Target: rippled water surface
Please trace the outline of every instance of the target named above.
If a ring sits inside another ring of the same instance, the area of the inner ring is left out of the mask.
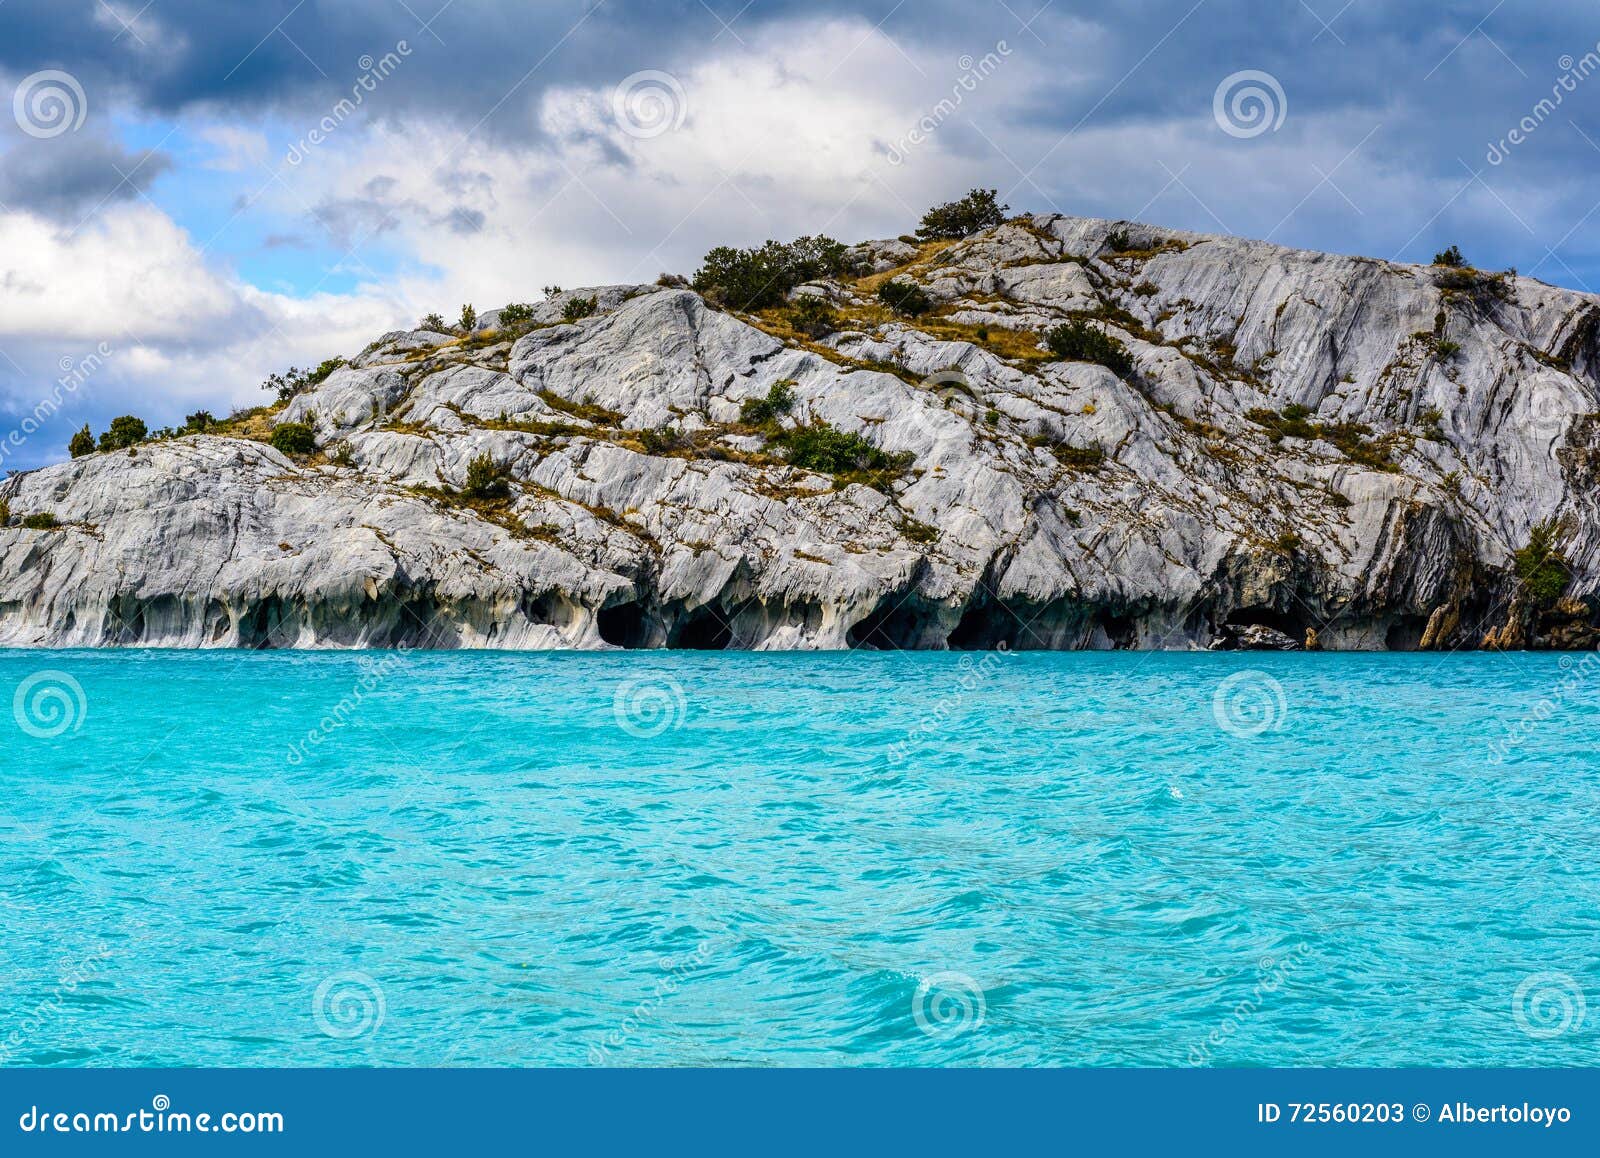
[[[9,1064],[437,1065],[958,1064],[1595,1064],[1600,1058],[1600,660],[1551,656],[1043,654],[317,654],[0,652],[3,802],[0,806],[0,1053]]]

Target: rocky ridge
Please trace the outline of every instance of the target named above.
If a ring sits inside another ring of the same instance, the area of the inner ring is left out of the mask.
[[[810,338],[781,309],[737,314],[678,284],[594,287],[552,295],[514,326],[487,312],[471,333],[389,333],[280,409],[200,433],[72,459],[0,483],[0,646],[339,647],[1194,648],[1272,634],[1330,649],[1593,646],[1600,566],[1600,299],[1522,278],[1323,254],[1129,223],[1042,215],[1018,218],[958,242],[873,241],[851,249],[856,274],[798,288],[831,304],[837,331]],[[827,428],[883,451],[879,465],[829,473],[792,464],[782,433]],[[1556,603],[1528,598],[1513,558],[1541,525],[1556,528],[1569,580]],[[1132,372],[1052,356],[1040,336],[1081,318],[1125,344]],[[889,277],[921,286],[935,307],[917,319],[888,311],[873,292]],[[310,424],[318,453],[290,458],[266,443],[274,424]],[[484,455],[504,478],[495,489],[472,493],[467,472]],[[782,395],[792,401],[772,421],[755,423],[746,404]],[[57,527],[19,525],[48,511]]]

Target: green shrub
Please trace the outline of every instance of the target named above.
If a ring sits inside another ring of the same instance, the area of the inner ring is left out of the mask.
[[[644,429],[637,432],[637,436],[646,454],[654,456],[661,456],[692,449],[695,444],[691,437],[672,425],[658,428]]]
[[[1130,251],[1132,247],[1128,230],[1119,228],[1108,234],[1105,243],[1106,248],[1113,253],[1121,253]]]
[[[1464,296],[1481,305],[1488,306],[1497,301],[1508,301],[1512,295],[1511,279],[1515,277],[1515,269],[1501,273],[1488,273],[1469,267],[1447,267],[1434,276],[1434,284],[1448,296],[1453,295]]]
[[[312,387],[320,384],[335,371],[348,365],[347,360],[341,356],[336,356],[325,360],[305,376],[305,386]]]
[[[997,203],[997,190],[973,189],[963,198],[931,208],[924,215],[916,232],[917,238],[924,241],[933,240],[960,239],[1001,224],[1009,207]]]
[[[93,453],[96,449],[96,442],[87,423],[82,429],[73,435],[69,442],[69,453],[74,458]]]
[[[217,423],[210,411],[202,410],[186,416],[183,432],[188,433],[204,433]]]
[[[1244,417],[1266,428],[1271,441],[1278,442],[1287,437],[1309,440],[1322,439],[1332,444],[1350,460],[1376,469],[1391,472],[1399,470],[1391,457],[1393,436],[1374,438],[1371,427],[1357,422],[1319,423],[1310,420],[1312,412],[1306,407],[1291,403],[1281,413],[1258,407],[1247,411]]]
[[[1119,340],[1080,319],[1075,320],[1053,328],[1045,334],[1047,346],[1056,357],[1066,360],[1092,362],[1105,366],[1124,378],[1133,371],[1133,361],[1124,344]]]
[[[838,317],[825,298],[812,294],[802,294],[791,306],[786,316],[790,326],[798,332],[814,339],[828,336],[838,329]]]
[[[418,329],[438,333],[444,333],[448,332],[449,327],[440,314],[432,312],[423,317],[419,322]]]
[[[907,316],[916,317],[927,313],[932,307],[933,303],[926,293],[918,286],[912,283],[895,279],[886,282],[877,290],[877,296],[881,302],[896,312]]]
[[[108,430],[100,436],[99,449],[103,451],[125,449],[145,441],[148,435],[148,428],[143,420],[131,415],[123,415],[113,419]]]
[[[834,475],[864,472],[896,472],[910,465],[913,457],[908,453],[892,455],[875,446],[858,434],[841,431],[821,422],[776,433],[768,441],[784,452],[786,460],[793,466]]]
[[[320,384],[335,371],[348,365],[347,359],[337,356],[322,361],[315,369],[305,370],[292,366],[283,372],[270,375],[262,384],[261,389],[275,392],[278,402],[285,403],[297,395]]]
[[[270,442],[273,447],[285,455],[298,456],[308,455],[314,452],[316,448],[314,429],[308,423],[280,423],[273,431]]]
[[[22,527],[33,530],[51,530],[60,526],[56,517],[52,512],[38,512],[24,516],[21,522]]]
[[[694,288],[709,298],[736,310],[752,311],[780,305],[794,287],[820,277],[839,275],[848,271],[844,244],[825,236],[804,236],[788,244],[770,240],[759,248],[745,249],[718,247],[708,252],[693,280]]]
[[[335,465],[341,467],[353,467],[356,463],[352,444],[347,440],[341,440],[332,449],[329,455],[330,461]]]
[[[534,308],[532,304],[526,303],[514,303],[504,306],[499,312],[499,325],[505,328],[518,328],[530,325],[533,320]]]
[[[752,426],[764,426],[791,412],[795,403],[795,396],[792,389],[792,380],[782,380],[772,386],[765,398],[745,400],[741,405],[740,418],[742,423]]]
[[[689,280],[681,275],[663,272],[657,278],[655,284],[660,287],[671,288],[689,288],[690,284]]]
[[[1541,610],[1551,607],[1558,601],[1565,590],[1571,577],[1569,565],[1556,544],[1561,525],[1552,519],[1531,527],[1528,545],[1513,553],[1514,569],[1534,606]]]
[[[562,316],[565,321],[572,322],[591,316],[595,313],[597,306],[597,297],[593,296],[587,298],[572,297],[563,306]]]
[[[469,303],[462,306],[457,326],[460,330],[470,333],[475,329],[477,321],[477,314],[475,308]]]
[[[1436,254],[1433,261],[1434,265],[1446,267],[1461,268],[1467,264],[1460,248],[1453,244],[1445,250]]]
[[[488,500],[505,498],[509,493],[509,467],[497,463],[489,453],[485,452],[471,459],[468,464],[465,482],[460,492],[462,496],[469,499]]]
[[[1443,361],[1452,360],[1461,350],[1461,344],[1451,340],[1440,338],[1433,341],[1433,350],[1436,357]]]
[[[1103,465],[1106,457],[1104,449],[1096,443],[1084,446],[1069,444],[1053,444],[1050,448],[1055,457],[1064,467],[1074,471],[1098,471]]]

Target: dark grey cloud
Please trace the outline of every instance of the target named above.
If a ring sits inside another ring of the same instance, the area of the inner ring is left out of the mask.
[[[1576,270],[1540,269],[1543,276],[1600,281],[1600,250],[1583,227],[1600,143],[1600,76],[1589,80],[1498,165],[1489,155],[1558,84],[1564,59],[1581,60],[1600,43],[1594,0],[1355,0],[1124,0],[928,0],[899,4],[892,0],[455,0],[270,0],[229,6],[210,0],[158,0],[128,31],[106,16],[103,0],[8,0],[0,6],[0,72],[13,79],[46,67],[71,71],[90,95],[91,120],[118,104],[161,116],[196,110],[225,119],[279,117],[311,126],[349,95],[369,60],[408,46],[399,65],[362,104],[361,115],[402,123],[423,118],[495,144],[536,141],[538,97],[553,84],[606,87],[643,68],[685,74],[710,53],[737,53],[780,21],[850,18],[891,38],[928,69],[906,80],[936,98],[964,55],[981,56],[1002,40],[1038,81],[996,121],[955,119],[943,130],[938,148],[965,161],[990,163],[986,182],[1010,188],[1013,205],[1124,215],[1138,211],[1166,178],[1152,163],[1116,197],[1111,173],[1088,181],[1082,167],[1103,160],[1081,142],[1121,133],[1135,140],[1164,124],[1206,125],[1218,83],[1248,69],[1272,74],[1285,92],[1289,113],[1281,131],[1248,142],[1213,132],[1200,152],[1169,159],[1204,206],[1168,195],[1152,208],[1189,227],[1265,232],[1320,179],[1310,165],[1333,175],[1277,239],[1339,250],[1351,244],[1342,198],[1359,207],[1364,221],[1439,213],[1438,228],[1479,232],[1486,260],[1529,266],[1560,240]],[[400,212],[427,212],[447,228],[482,227],[485,202],[465,185],[442,188],[443,207],[400,207],[373,196],[321,206],[325,228],[348,235],[391,230]],[[1388,174],[1428,185],[1421,204],[1399,204]],[[1243,163],[1279,196],[1261,209],[1261,190],[1234,179]],[[1011,152],[1020,137],[1060,143]],[[1451,201],[1452,182],[1475,182],[1472,190]],[[601,136],[607,163],[627,161]],[[1414,231],[1408,224],[1392,241],[1398,249]]]
[[[73,224],[100,207],[137,198],[159,177],[173,166],[169,155],[151,150],[130,151],[100,134],[84,131],[42,140],[24,136],[12,142],[0,156],[0,203],[12,210],[25,210]]]

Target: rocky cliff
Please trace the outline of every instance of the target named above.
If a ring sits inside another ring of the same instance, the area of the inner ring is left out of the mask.
[[[677,284],[588,288],[550,296],[511,325],[489,312],[470,333],[392,332],[275,411],[10,477],[0,488],[10,519],[0,534],[0,645],[285,647],[1182,648],[1226,644],[1256,626],[1337,649],[1498,646],[1595,646],[1591,625],[1600,575],[1600,299],[1513,276],[1321,254],[1118,222],[1035,215],[954,242],[862,244],[849,251],[852,272],[795,289],[828,307],[732,312]],[[1530,598],[1512,560],[1543,525],[1559,546],[1560,600]],[[1122,344],[1131,367],[1053,355],[1042,336],[1076,319]],[[921,287],[933,308],[906,318],[875,293],[888,279]],[[310,424],[316,451],[287,457],[268,443],[274,424]]]

